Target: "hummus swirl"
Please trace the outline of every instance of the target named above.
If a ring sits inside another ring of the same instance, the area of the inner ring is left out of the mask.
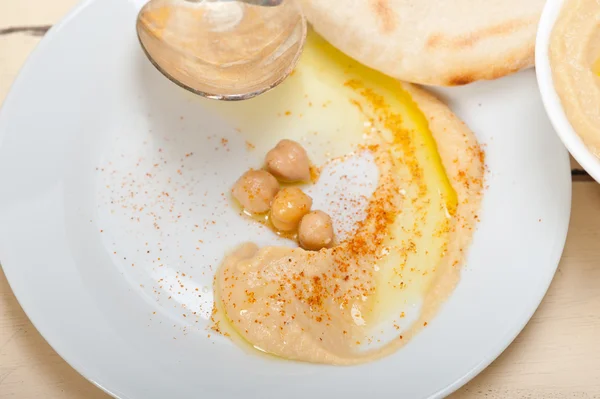
[[[552,32],[549,50],[554,86],[569,121],[576,132],[595,155],[600,157],[600,16],[600,3],[596,0],[566,0]]]
[[[226,320],[242,338],[258,349],[283,358],[320,363],[347,365],[371,361],[391,353],[403,345],[428,322],[454,288],[459,278],[460,268],[476,222],[481,198],[484,169],[483,154],[472,133],[446,106],[427,93],[410,85],[402,85],[411,99],[418,105],[435,141],[450,184],[456,193],[454,206],[442,210],[442,222],[430,233],[421,229],[428,216],[424,210],[433,199],[421,167],[412,157],[418,149],[397,126],[387,124],[395,138],[374,135],[367,144],[379,169],[379,182],[370,200],[365,217],[356,227],[354,234],[336,247],[313,252],[299,248],[273,247],[260,248],[252,243],[243,244],[225,259],[215,278],[215,293],[221,309],[216,311],[216,320]],[[414,255],[434,264],[431,283],[424,295],[420,316],[409,329],[398,333],[394,339],[376,348],[363,349],[371,334],[370,330],[390,306],[378,293],[382,281],[378,275],[386,268],[393,268],[400,277],[391,289],[400,290],[410,281],[402,269],[408,257]],[[408,230],[416,236],[425,234],[427,240],[443,243],[432,258],[427,258],[427,249],[417,247],[412,240],[400,240],[395,232]],[[400,216],[407,207],[415,210],[420,219],[411,220],[410,225]],[[381,108],[382,99],[374,97],[371,102]],[[379,115],[384,119],[391,115]]]

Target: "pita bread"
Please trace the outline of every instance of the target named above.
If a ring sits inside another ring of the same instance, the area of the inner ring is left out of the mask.
[[[339,1],[315,0],[301,0],[307,18],[317,32],[339,49],[364,64],[398,79],[416,83],[449,86],[462,85],[482,79],[494,79],[525,68],[533,66],[535,37],[538,20],[545,0],[347,0]]]

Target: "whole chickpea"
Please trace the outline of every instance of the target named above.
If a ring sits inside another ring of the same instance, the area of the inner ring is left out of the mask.
[[[322,211],[318,210],[306,214],[302,219],[299,226],[298,237],[301,247],[308,250],[319,250],[328,247],[333,243],[334,237],[333,223],[329,215]]]
[[[267,153],[265,159],[266,169],[278,179],[287,182],[292,182],[309,181],[311,176],[310,173],[310,164],[308,156],[304,148],[297,142],[287,139],[283,139],[276,146]]]
[[[263,213],[268,211],[273,200],[279,189],[279,183],[271,174],[263,170],[249,170],[242,175],[233,186],[232,190],[232,194],[244,209],[252,213]]]
[[[309,212],[312,205],[312,198],[296,187],[283,188],[283,189],[277,193],[271,205],[271,215],[270,219],[274,227],[281,231],[287,232],[296,230],[301,219],[305,215]]]

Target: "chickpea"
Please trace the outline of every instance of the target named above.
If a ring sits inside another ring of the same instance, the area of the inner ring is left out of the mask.
[[[305,215],[309,212],[312,205],[312,198],[296,187],[288,187],[279,191],[273,200],[271,208],[271,221],[274,227],[281,231],[287,232],[296,230],[301,219]]]
[[[319,250],[328,247],[333,243],[334,237],[333,223],[329,215],[322,211],[318,210],[306,214],[302,219],[299,226],[298,236],[301,247],[308,250]]]
[[[252,213],[263,213],[268,211],[273,200],[279,189],[279,183],[271,174],[263,170],[249,170],[240,177],[234,185],[232,189],[232,194],[244,209]]]
[[[284,139],[279,142],[276,146],[268,152],[265,158],[266,169],[278,179],[282,181],[289,182],[309,181],[311,176],[310,173],[310,164],[308,156],[304,148],[298,143],[292,140]]]

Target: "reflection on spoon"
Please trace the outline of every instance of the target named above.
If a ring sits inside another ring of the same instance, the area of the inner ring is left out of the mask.
[[[138,13],[137,30],[142,47],[153,64],[169,79],[188,90],[205,97],[221,100],[241,100],[251,98],[278,85],[291,73],[299,58],[306,38],[307,29],[306,21],[296,0],[199,0],[195,1],[179,0],[152,0]]]

